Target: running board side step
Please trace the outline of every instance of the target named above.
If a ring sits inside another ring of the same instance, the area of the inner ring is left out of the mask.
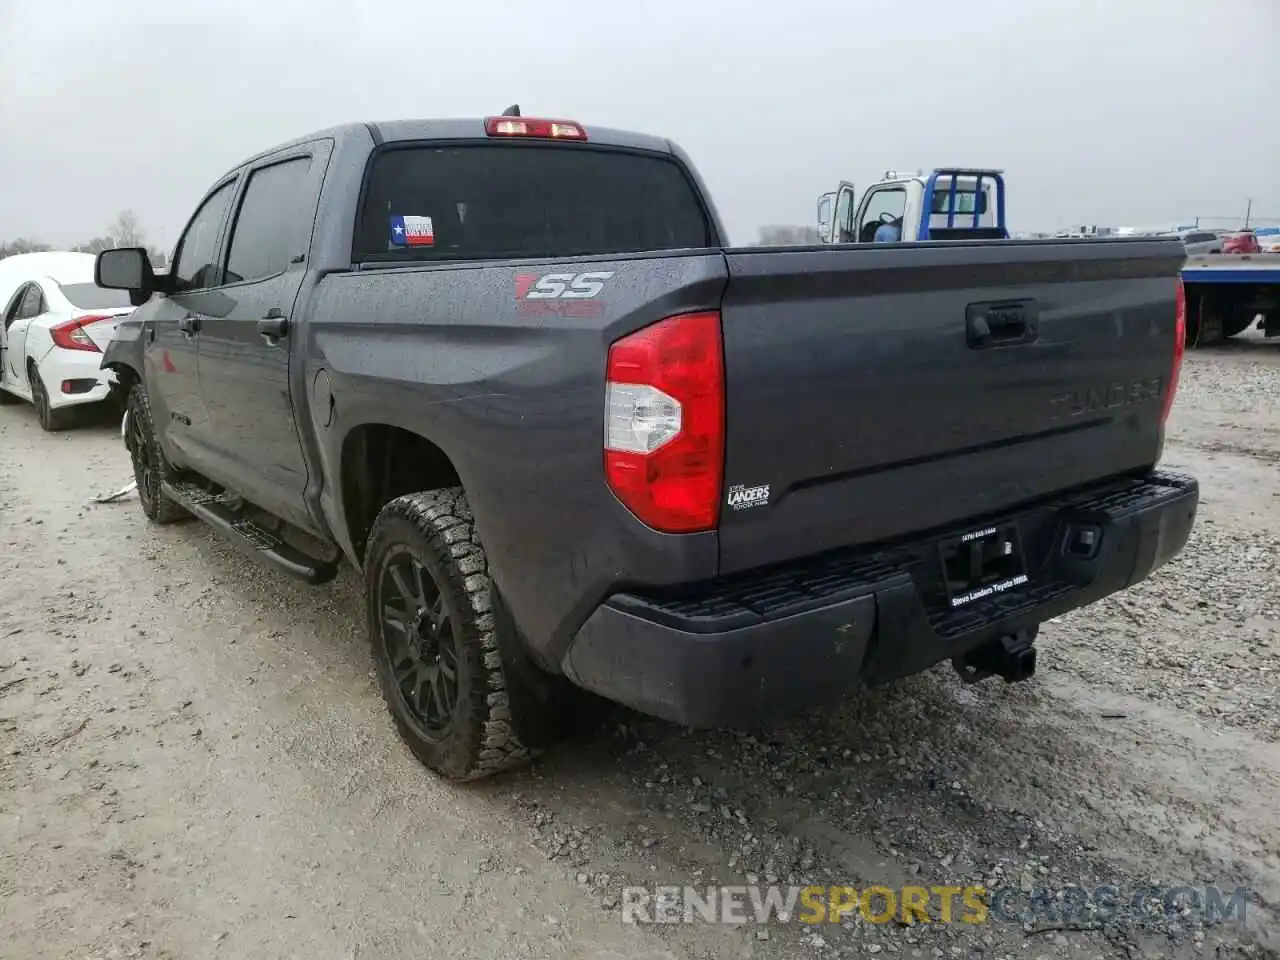
[[[224,495],[212,493],[195,483],[172,484],[165,481],[162,485],[163,493],[246,552],[261,558],[291,576],[312,585],[327,583],[336,577],[339,568],[336,561],[318,559],[302,551],[243,515],[228,503]]]

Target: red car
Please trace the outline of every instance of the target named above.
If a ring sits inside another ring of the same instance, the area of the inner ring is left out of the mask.
[[[1227,254],[1238,254],[1261,253],[1261,248],[1256,236],[1252,231],[1243,231],[1235,234],[1224,235],[1222,253]]]

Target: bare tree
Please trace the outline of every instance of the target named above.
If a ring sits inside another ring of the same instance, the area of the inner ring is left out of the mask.
[[[95,254],[104,250],[125,247],[145,246],[144,234],[139,225],[137,216],[130,210],[121,210],[108,226],[106,232],[72,248],[75,251]]]
[[[158,248],[148,245],[136,215],[132,210],[126,209],[119,212],[108,226],[104,234],[70,247],[72,251],[95,254],[105,250],[123,247],[146,247],[154,266],[164,266],[167,260],[167,254]],[[48,244],[24,238],[19,238],[12,241],[0,243],[0,258],[25,253],[48,251],[52,249]]]
[[[97,253],[103,250],[122,247],[143,246],[145,241],[136,216],[131,210],[122,210],[112,221],[103,235],[94,238],[74,248],[80,252]]]
[[[102,236],[100,237],[95,237],[84,243],[72,247],[71,249],[77,252],[96,254],[104,250],[115,248],[117,245],[111,236]]]
[[[116,247],[123,247],[144,246],[144,236],[138,225],[138,219],[132,210],[126,209],[119,212],[107,231],[107,236],[113,240]]]
[[[48,245],[32,240],[19,238],[12,241],[0,243],[0,258],[21,254],[47,251],[51,249]]]

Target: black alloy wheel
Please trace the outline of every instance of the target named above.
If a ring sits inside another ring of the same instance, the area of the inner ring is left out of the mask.
[[[470,506],[462,490],[455,487],[403,495],[384,505],[372,525],[363,560],[369,634],[379,685],[400,735],[423,764],[447,780],[468,781],[488,776],[526,761],[535,754],[518,734],[511,710],[511,687],[500,649],[486,554],[476,532]]]
[[[439,585],[408,549],[389,555],[383,566],[380,585],[381,607],[381,636],[385,655],[405,707],[420,728],[425,739],[438,741],[448,734],[459,698],[458,646],[452,618]]]
[[[126,436],[126,445],[130,453],[139,500],[145,515],[156,524],[167,524],[188,517],[186,510],[166,495],[162,488],[162,481],[175,479],[173,471],[166,462],[155,436],[148,395],[143,385],[139,383],[133,386],[128,397],[128,426]]]

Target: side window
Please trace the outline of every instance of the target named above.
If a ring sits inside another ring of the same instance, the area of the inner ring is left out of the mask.
[[[906,189],[899,187],[875,190],[866,201],[859,227],[858,241],[865,243],[873,242],[876,230],[885,223],[892,223],[901,230],[907,199]]]
[[[36,283],[31,283],[27,288],[19,315],[24,318],[33,318],[42,314],[47,308],[41,287]]]
[[[855,196],[853,191],[849,189],[843,189],[839,192],[836,206],[835,221],[836,228],[835,235],[837,242],[855,242],[856,238],[853,234],[853,224],[855,212]]]
[[[214,262],[219,232],[232,198],[235,179],[222,186],[206,199],[193,218],[179,243],[171,273],[175,280],[175,291],[180,292],[202,289],[214,284],[215,266]]]
[[[15,321],[19,317],[25,298],[27,287],[20,287],[14,294],[6,306],[3,319],[4,330],[8,330]]]
[[[251,173],[237,216],[230,241],[225,281],[229,283],[262,279],[282,273],[295,256],[305,253],[311,227],[307,188],[311,157],[299,157],[258,169]]]

